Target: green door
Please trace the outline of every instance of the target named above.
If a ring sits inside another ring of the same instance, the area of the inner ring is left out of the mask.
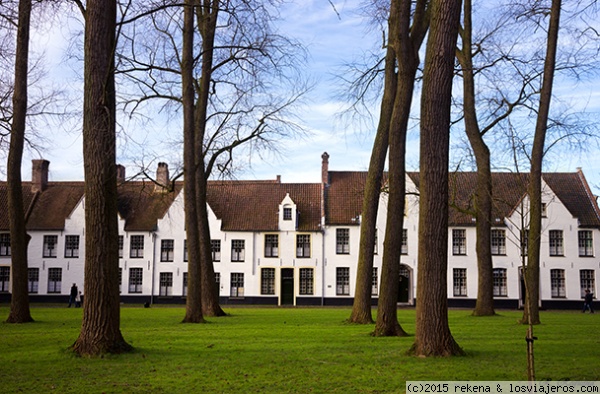
[[[406,267],[401,265],[400,269],[399,282],[399,289],[397,303],[408,303],[409,299],[410,271]]]
[[[281,271],[281,305],[294,305],[294,269],[290,268],[283,268]]]

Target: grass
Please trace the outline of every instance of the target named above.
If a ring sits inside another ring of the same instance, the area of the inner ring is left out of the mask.
[[[316,392],[365,393],[404,392],[405,380],[526,380],[525,327],[516,323],[522,313],[514,311],[502,311],[495,317],[472,317],[467,310],[450,310],[450,324],[454,337],[467,353],[465,357],[445,358],[418,358],[405,355],[415,338],[374,338],[369,335],[373,327],[344,323],[351,310],[342,308],[229,308],[229,317],[209,319],[208,323],[199,325],[180,324],[185,312],[182,307],[122,308],[121,327],[124,338],[137,349],[131,354],[93,359],[75,357],[66,349],[78,337],[83,310],[61,307],[36,306],[31,310],[36,323],[22,325],[0,324],[0,393],[7,393],[176,393],[198,392],[211,393],[247,393],[251,392],[296,393]],[[537,378],[541,380],[600,380],[600,314],[591,315],[574,312],[541,312],[542,325],[536,327],[535,357]],[[399,310],[399,320],[407,332],[414,333],[414,310]],[[8,313],[7,306],[1,306],[0,319],[5,322]]]

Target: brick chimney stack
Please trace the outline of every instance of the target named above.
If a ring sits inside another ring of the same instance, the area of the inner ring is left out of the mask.
[[[117,184],[121,184],[125,183],[126,175],[126,168],[122,165],[118,164],[116,167],[117,175],[116,173],[117,180]]]
[[[155,192],[165,192],[169,190],[169,175],[168,164],[161,161],[158,165],[156,175],[156,180],[157,184],[155,186]]]
[[[327,152],[324,152],[321,157],[322,157],[322,182],[325,186],[329,184],[328,163],[329,156]]]
[[[31,185],[32,192],[43,192],[47,188],[48,184],[48,171],[50,162],[46,160],[40,159],[38,160],[32,160],[32,187]]]

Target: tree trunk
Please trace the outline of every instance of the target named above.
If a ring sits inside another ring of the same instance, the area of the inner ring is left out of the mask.
[[[447,254],[448,236],[448,178],[450,113],[454,64],[454,59],[461,8],[461,0],[434,0],[432,5],[431,24],[427,46],[421,102],[420,181],[419,235],[416,328],[415,342],[411,350],[416,356],[448,356],[462,354],[462,350],[455,341],[450,331],[448,321],[447,286],[448,258]]]
[[[116,2],[112,0],[89,0],[87,4],[85,29],[84,60],[84,108],[83,131],[85,184],[85,273],[83,315],[81,332],[71,349],[80,355],[95,356],[107,353],[120,353],[131,351],[132,347],[125,342],[120,331],[120,309],[118,251],[116,156],[114,60],[116,15]]]
[[[479,316],[490,316],[495,314],[493,302],[493,265],[491,251],[492,192],[492,187],[490,157],[490,152],[484,140],[478,123],[475,99],[475,86],[472,53],[472,7],[471,0],[465,0],[464,7],[464,27],[462,31],[462,51],[457,52],[457,57],[461,65],[463,76],[464,115],[465,130],[476,158],[477,168],[477,186],[475,196],[476,220],[476,249],[478,268],[478,289],[476,305],[472,315]]]
[[[27,258],[28,236],[26,232],[22,189],[21,168],[25,137],[27,106],[28,65],[31,0],[19,0],[19,18],[17,36],[17,49],[15,63],[15,74],[13,98],[13,119],[11,127],[11,133],[10,146],[7,165],[8,203],[11,250],[12,290],[10,312],[7,319],[7,323],[24,323],[34,321],[30,313],[28,289],[28,263]]]
[[[543,163],[544,149],[552,92],[557,50],[561,5],[561,0],[552,0],[548,33],[547,50],[544,67],[544,74],[540,96],[540,102],[531,157],[531,166],[528,190],[530,201],[530,223],[528,243],[528,261],[525,269],[526,291],[526,298],[527,306],[524,310],[523,323],[528,324],[539,324],[539,282],[540,260],[540,249],[542,225],[542,194],[541,183]]]
[[[196,138],[195,117],[194,64],[193,58],[194,36],[194,0],[186,0],[184,7],[183,44],[181,69],[182,73],[183,131],[184,137],[184,198],[186,233],[186,240],[188,252],[188,271],[187,284],[186,311],[183,322],[188,323],[200,323],[204,322],[202,310],[200,248],[198,229],[198,220],[196,196],[196,172],[197,174],[195,143]]]
[[[371,303],[373,268],[373,258],[376,239],[376,225],[380,194],[388,147],[390,122],[396,90],[397,80],[395,69],[395,55],[392,49],[388,46],[385,63],[385,84],[381,107],[379,123],[372,152],[365,186],[360,233],[360,240],[355,293],[352,310],[349,322],[361,324],[373,324]]]
[[[398,0],[391,3],[389,22],[390,45],[395,53],[397,69],[397,80],[394,104],[389,130],[389,193],[381,277],[381,282],[375,330],[373,336],[402,336],[407,335],[397,320],[397,307],[403,226],[405,210],[405,169],[406,137],[416,73],[419,62],[418,52],[427,28],[426,2],[421,1],[417,2],[414,14],[411,14],[412,2],[405,0]],[[414,30],[411,30],[411,15],[413,15]]]

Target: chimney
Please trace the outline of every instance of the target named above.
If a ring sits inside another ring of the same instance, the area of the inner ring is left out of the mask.
[[[321,157],[322,157],[322,172],[321,170],[322,178],[322,182],[325,186],[329,183],[328,162],[329,156],[327,152],[324,152]]]
[[[38,160],[32,160],[32,187],[31,185],[32,192],[43,192],[47,188],[48,184],[48,170],[50,162],[46,160],[40,159]]]
[[[116,170],[117,174],[116,173],[117,180],[117,184],[120,184],[125,183],[126,175],[126,170],[124,166],[119,164],[116,166]]]
[[[159,162],[157,168],[156,177],[155,192],[165,192],[169,190],[169,172],[167,163]]]

